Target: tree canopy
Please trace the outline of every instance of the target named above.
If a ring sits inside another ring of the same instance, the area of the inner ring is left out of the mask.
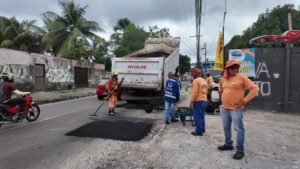
[[[179,60],[179,72],[181,75],[185,73],[186,72],[190,72],[191,68],[190,57],[186,55],[181,55],[180,53]]]
[[[4,17],[0,17],[0,46],[2,47],[14,49],[31,52],[40,52],[43,50],[41,46],[41,39],[45,31],[39,27],[35,25],[35,21],[33,20],[23,20],[22,22],[18,22],[16,18],[15,17],[9,18],[11,19]]]
[[[300,10],[295,9],[293,4],[288,4],[287,5],[281,6],[277,6],[273,9],[270,12],[268,8],[265,12],[265,13],[259,15],[257,21],[253,23],[251,27],[247,28],[243,33],[243,35],[238,35],[234,36],[226,46],[227,49],[243,48],[258,47],[278,47],[282,45],[278,44],[254,45],[249,44],[249,40],[255,37],[261,36],[264,35],[278,35],[283,33],[289,29],[288,26],[288,13],[290,10],[292,15],[293,29],[300,29]]]
[[[77,4],[72,1],[64,0],[60,0],[59,4],[62,10],[61,15],[48,11],[42,14],[45,27],[47,31],[43,38],[43,42],[46,44],[46,49],[57,55],[68,58],[73,58],[72,55],[86,56],[88,52],[89,40],[100,38],[94,33],[98,32],[103,31],[100,27],[96,22],[85,19],[84,16],[87,6],[81,7]],[[79,59],[75,57],[74,59]]]

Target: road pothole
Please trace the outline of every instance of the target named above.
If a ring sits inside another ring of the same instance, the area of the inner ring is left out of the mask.
[[[100,138],[117,140],[126,141],[137,141],[143,139],[150,131],[151,133],[152,123],[146,122],[134,122],[125,120],[105,121],[101,120],[99,121],[95,121],[82,126],[66,134],[68,136],[85,137]]]

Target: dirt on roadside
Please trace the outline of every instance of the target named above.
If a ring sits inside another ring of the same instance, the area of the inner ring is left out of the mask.
[[[180,122],[165,126],[157,135],[147,141],[139,142],[134,144],[130,143],[123,144],[117,153],[113,155],[97,168],[104,168],[108,166],[114,168],[176,168],[180,169],[185,168],[222,169],[226,168],[235,169],[245,168],[248,169],[288,169],[300,168],[300,125],[300,116],[283,114],[275,114],[266,112],[254,111],[248,110],[244,115],[246,133],[245,146],[245,158],[239,161],[232,158],[234,151],[221,152],[217,150],[217,146],[223,144],[224,139],[220,117],[218,114],[214,115],[206,115],[206,132],[204,136],[200,137],[193,136],[189,133],[195,129],[188,121],[184,127]],[[236,132],[233,130],[233,140],[236,144]]]

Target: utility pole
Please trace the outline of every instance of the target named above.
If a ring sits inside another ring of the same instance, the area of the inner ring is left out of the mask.
[[[200,49],[204,50],[204,63],[203,61],[204,65],[203,63],[204,71],[205,72],[207,67],[207,63],[205,62],[207,62],[206,55],[206,42],[204,42],[203,47]]]
[[[224,24],[225,26],[225,19],[227,12],[227,0],[225,0],[225,8],[223,17],[223,21],[222,34],[223,34],[222,41],[223,42],[222,45],[224,46],[222,46],[224,58],[225,58],[225,37],[224,39],[225,34],[224,29],[225,29]],[[225,59],[224,60],[225,62]],[[223,64],[224,66],[224,63]]]
[[[285,68],[285,73],[284,94],[284,112],[288,113],[289,105],[289,100],[290,84],[290,57],[291,49],[293,46],[294,45],[290,43],[286,43],[286,57]],[[288,14],[288,22],[289,30],[292,30],[292,26],[291,11],[289,11]]]
[[[201,69],[201,63],[200,46],[200,35],[201,37],[200,32],[201,19],[202,9],[202,0],[195,0],[195,11],[196,27],[196,43],[197,59],[197,66],[195,66]]]
[[[204,59],[205,57],[204,61],[204,65],[206,65],[207,59],[206,57],[207,53],[206,41],[203,46],[203,48],[200,48],[204,50]],[[204,66],[205,71],[204,69],[205,72],[206,70],[206,66]]]

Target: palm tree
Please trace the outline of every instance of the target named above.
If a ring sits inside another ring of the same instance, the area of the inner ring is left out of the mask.
[[[113,28],[115,32],[119,31],[117,30],[124,31],[126,27],[132,24],[133,24],[129,19],[125,17],[125,18],[120,19],[117,21],[117,25]]]
[[[3,47],[32,52],[41,52],[41,38],[45,32],[45,31],[37,26],[34,26],[35,22],[34,20],[28,21],[30,20],[23,20],[23,21],[19,23],[16,19],[15,17],[9,19],[4,17],[0,17],[0,45]]]
[[[66,0],[59,0],[59,4],[62,9],[62,15],[59,15],[53,12],[48,11],[42,14],[44,23],[47,30],[48,31],[43,38],[43,42],[45,43],[47,50],[52,52],[57,55],[64,57],[67,55],[68,51],[74,49],[77,42],[87,41],[86,42],[88,45],[88,39],[95,37],[99,37],[93,32],[103,31],[95,21],[89,21],[83,17],[86,11],[87,6],[81,7],[73,2],[73,0],[70,1]]]

